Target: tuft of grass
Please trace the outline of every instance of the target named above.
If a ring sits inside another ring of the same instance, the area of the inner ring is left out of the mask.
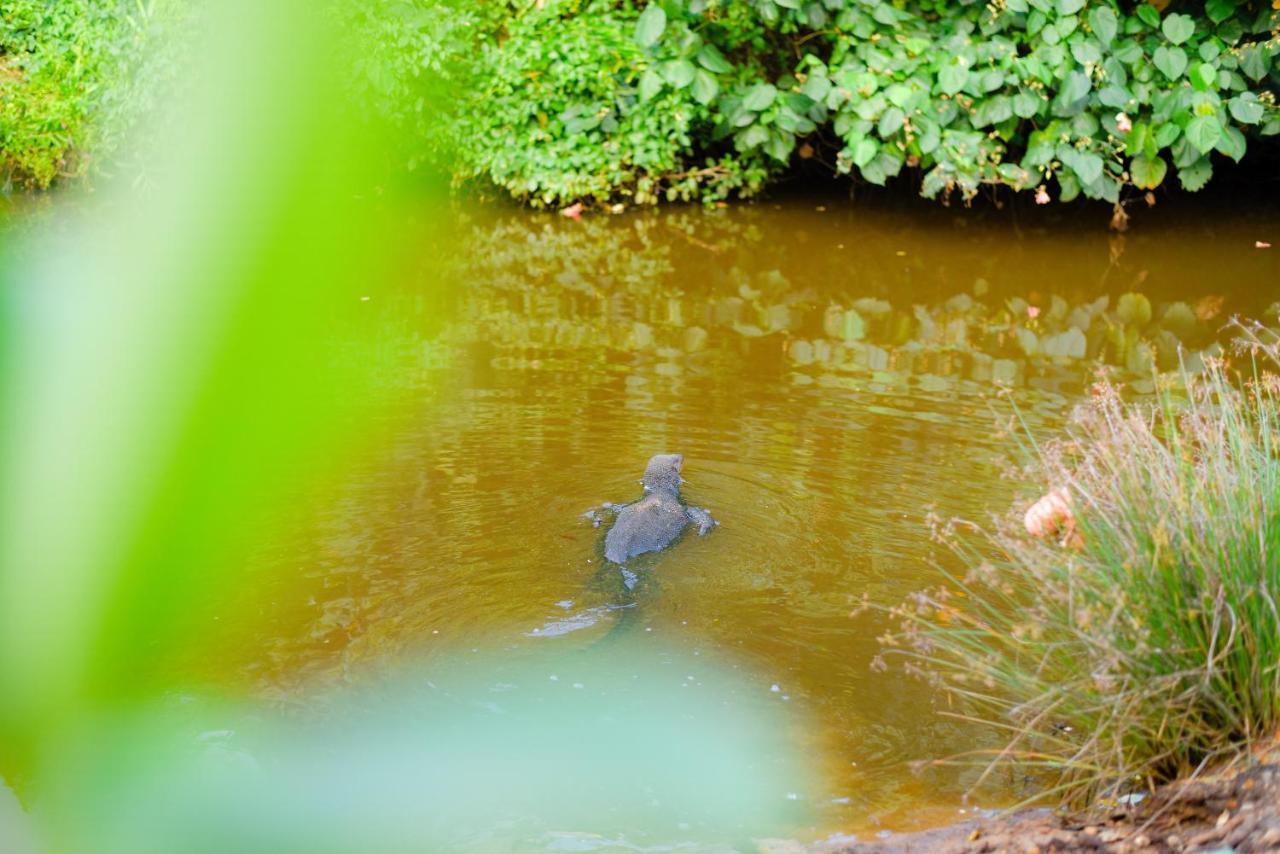
[[[916,595],[896,610],[897,628],[883,640],[887,652],[905,656],[907,669],[930,680],[953,704],[949,713],[990,726],[1004,746],[946,760],[1018,767],[1041,785],[1033,800],[1051,799],[1078,806],[1103,803],[1123,793],[1230,763],[1275,736],[1280,719],[1280,434],[1280,348],[1252,333],[1236,368],[1221,359],[1163,385],[1154,403],[1128,402],[1107,381],[1097,385],[1093,399],[1076,413],[1067,438],[1033,448],[1036,469],[1048,487],[1068,489],[1082,542],[1033,539],[1012,513],[987,530],[951,523],[940,533],[965,565],[968,574]]]

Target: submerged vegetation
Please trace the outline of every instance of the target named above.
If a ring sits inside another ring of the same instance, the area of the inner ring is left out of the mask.
[[[1037,470],[1048,484],[1069,494],[1079,536],[1032,540],[1013,519],[976,538],[952,527],[943,533],[969,568],[968,575],[918,595],[898,612],[900,629],[882,640],[958,704],[954,712],[994,727],[1006,746],[985,756],[1000,764],[1037,768],[1050,780],[1040,796],[1062,796],[1080,803],[1119,796],[1233,760],[1252,747],[1270,743],[1280,724],[1280,560],[1280,379],[1275,372],[1279,351],[1253,334],[1241,376],[1223,360],[1209,360],[1200,374],[1185,373],[1152,404],[1125,403],[1111,384],[1099,384],[1094,400],[1082,410],[1070,439],[1040,448]]]

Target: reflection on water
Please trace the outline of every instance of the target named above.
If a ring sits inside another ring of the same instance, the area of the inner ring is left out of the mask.
[[[925,216],[791,205],[658,213],[574,222],[518,211],[467,218],[447,248],[424,250],[424,263],[447,264],[454,286],[444,307],[407,286],[390,303],[353,305],[353,313],[385,336],[380,368],[399,392],[393,412],[341,494],[317,496],[302,531],[262,559],[296,566],[303,583],[270,593],[270,635],[247,658],[265,694],[292,700],[309,681],[342,681],[404,656],[552,647],[606,651],[620,633],[631,650],[650,642],[731,658],[763,699],[789,712],[791,741],[825,782],[801,795],[819,818],[809,833],[918,826],[954,818],[971,774],[949,768],[914,776],[906,764],[972,747],[973,733],[939,716],[924,686],[868,669],[882,625],[874,614],[850,615],[862,597],[890,604],[934,580],[936,552],[924,520],[930,511],[979,519],[1008,507],[1018,487],[999,476],[1009,441],[995,427],[1011,396],[1034,429],[1052,430],[1105,363],[1141,394],[1153,374],[1215,349],[1220,326],[1232,311],[1260,312],[1275,298],[1276,256],[1251,249],[1265,223],[1154,223],[1128,236],[1109,235],[1101,224],[1022,223],[937,212]],[[641,582],[629,600],[614,570],[602,567],[602,534],[582,514],[604,501],[630,496],[650,455],[684,453],[687,501],[712,508],[722,526],[634,564]]]

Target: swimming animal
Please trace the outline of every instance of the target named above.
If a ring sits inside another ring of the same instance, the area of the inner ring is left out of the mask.
[[[621,565],[634,556],[664,549],[680,536],[688,525],[697,525],[699,534],[703,535],[717,524],[706,509],[687,506],[681,499],[680,486],[684,481],[680,474],[683,464],[683,456],[679,454],[660,454],[649,459],[642,479],[645,495],[636,502],[622,506],[605,504],[605,509],[617,510],[617,518],[605,537],[605,556],[610,562]],[[601,520],[598,515],[588,514],[598,526]]]

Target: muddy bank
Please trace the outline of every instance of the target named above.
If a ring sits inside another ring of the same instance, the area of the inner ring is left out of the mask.
[[[1086,851],[1129,852],[1236,852],[1240,854],[1280,851],[1280,764],[1264,764],[1230,777],[1197,780],[1170,784],[1133,807],[1120,808],[1108,815],[1091,817],[1057,815],[1045,809],[967,822],[918,833],[896,835],[873,841],[821,846],[811,850],[844,854],[978,854],[982,852],[1063,852]]]

